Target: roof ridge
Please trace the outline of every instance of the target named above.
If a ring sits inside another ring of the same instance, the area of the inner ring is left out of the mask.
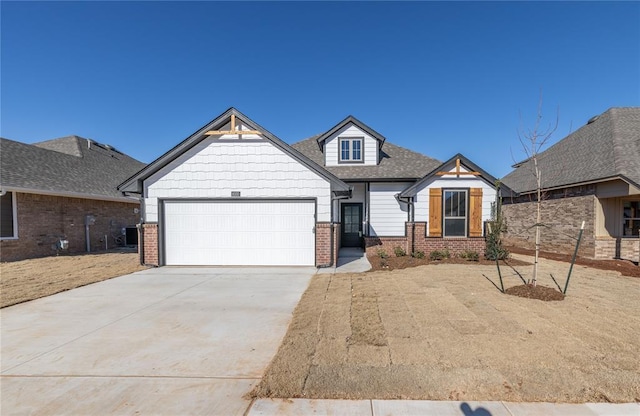
[[[615,114],[617,112],[615,108],[610,108],[604,113],[608,113],[608,119],[610,126],[611,134],[609,137],[610,141],[610,145],[613,151],[614,159],[613,157],[614,171],[617,172],[621,172],[620,168],[620,162],[616,144],[617,139],[619,135],[618,127],[618,123],[616,123],[616,119]]]

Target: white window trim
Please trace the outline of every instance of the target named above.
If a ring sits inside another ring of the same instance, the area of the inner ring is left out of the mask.
[[[338,137],[338,163],[342,164],[343,163],[364,163],[364,157],[365,159],[364,150],[364,137],[357,136],[359,137]],[[360,159],[353,159],[353,142],[360,142]],[[343,159],[342,154],[342,142],[349,142],[349,159]]]
[[[442,236],[449,238],[468,238],[469,232],[469,190],[465,188],[443,188],[442,191]],[[465,192],[465,217],[447,217],[446,214],[445,203],[446,205],[446,192]],[[446,219],[460,219],[464,218],[465,223],[463,236],[455,235],[446,235]]]
[[[0,237],[0,240],[17,240],[18,238],[18,232],[17,209],[17,196],[16,192],[10,191],[9,191],[5,193],[7,194],[11,193],[12,195],[12,209],[13,231],[13,236],[9,237]]]

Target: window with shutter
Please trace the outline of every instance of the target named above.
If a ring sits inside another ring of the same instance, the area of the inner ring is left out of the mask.
[[[442,237],[442,190],[439,188],[430,188],[429,191],[429,225],[428,223],[430,237]]]
[[[482,188],[471,188],[470,191],[469,214],[469,237],[481,237],[483,232],[482,227],[482,197],[483,195]]]
[[[443,229],[445,237],[467,237],[467,190],[452,189],[450,190],[444,190],[443,203],[443,216],[444,220]]]

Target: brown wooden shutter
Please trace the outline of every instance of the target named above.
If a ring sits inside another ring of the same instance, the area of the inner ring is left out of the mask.
[[[482,237],[482,188],[470,188],[469,221],[469,237]]]
[[[442,237],[442,190],[439,188],[429,188],[429,237]]]

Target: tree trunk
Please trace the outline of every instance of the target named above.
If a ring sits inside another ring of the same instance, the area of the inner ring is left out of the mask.
[[[541,214],[541,173],[538,168],[537,162],[537,158],[535,157],[533,158],[535,169],[536,178],[537,184],[536,216],[535,233],[535,253],[533,273],[532,284],[535,287],[537,284],[538,267],[540,246],[540,236]]]

